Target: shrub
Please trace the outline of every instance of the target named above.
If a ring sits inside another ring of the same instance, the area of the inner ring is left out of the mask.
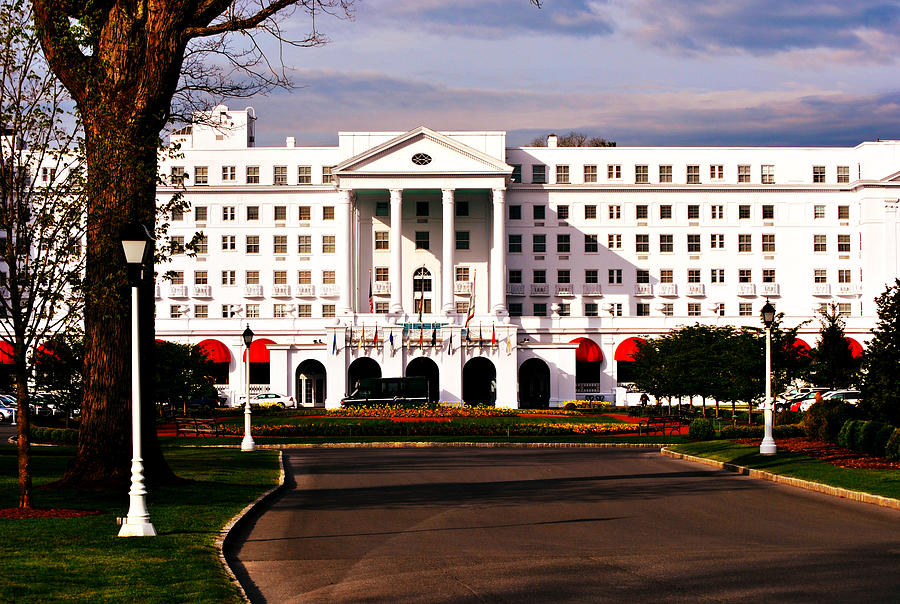
[[[837,438],[837,444],[845,448],[854,449],[856,448],[856,434],[860,426],[861,422],[857,420],[849,420],[845,422],[840,431]]]
[[[30,435],[32,442],[39,443],[45,443],[73,445],[77,444],[78,435],[78,431],[73,429],[67,429],[49,428],[36,426],[32,426],[30,430]]]
[[[884,456],[887,443],[893,431],[893,426],[880,421],[868,421],[862,423],[858,438],[859,450],[872,455],[880,457]]]
[[[694,420],[690,423],[689,430],[689,437],[698,440],[709,440],[713,438],[715,434],[715,430],[711,421],[703,418],[699,418]]]
[[[900,461],[900,428],[898,428],[893,430],[886,446],[886,453],[885,455],[888,460],[895,461]]]
[[[811,406],[804,416],[803,425],[806,436],[813,439],[834,442],[846,421],[856,418],[858,413],[856,407],[845,402],[834,400],[825,400]]]
[[[757,438],[762,439],[764,435],[764,426],[756,426],[738,425],[736,426],[726,426],[721,431],[721,437],[727,439],[752,438]],[[778,438],[790,438],[804,435],[804,428],[799,424],[773,426],[773,437]]]

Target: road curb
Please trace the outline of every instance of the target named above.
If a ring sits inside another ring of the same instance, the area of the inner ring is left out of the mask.
[[[279,451],[279,462],[280,472],[278,484],[249,504],[234,516],[230,520],[221,530],[215,542],[217,555],[230,580],[237,588],[244,602],[251,602],[243,586],[225,556],[224,549],[231,541],[233,531],[242,525],[248,513],[257,506],[271,498],[284,487],[286,474],[282,455]]]
[[[461,448],[465,447],[486,448],[624,448],[658,448],[665,447],[667,443],[539,443],[479,442],[399,442],[345,443],[296,443],[261,445],[257,444],[257,449],[276,449],[355,448]]]
[[[900,510],[900,500],[823,484],[746,467],[730,463],[674,452],[664,446],[660,451],[661,455],[722,469],[755,478],[766,480],[832,496],[893,509]]]

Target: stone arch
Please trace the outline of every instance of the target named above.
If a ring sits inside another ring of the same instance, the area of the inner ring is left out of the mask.
[[[326,369],[322,363],[314,359],[307,359],[298,365],[295,372],[296,395],[297,405],[304,406],[325,407],[327,378]]]
[[[466,362],[463,368],[462,377],[462,392],[464,403],[472,405],[480,404],[493,405],[496,401],[496,369],[492,361],[484,357],[475,357]]]
[[[519,394],[519,408],[549,408],[550,390],[550,369],[546,362],[537,358],[531,358],[524,361],[519,368],[518,374]]]
[[[360,380],[368,378],[378,378],[382,377],[382,373],[380,365],[374,360],[368,357],[361,357],[354,360],[348,368],[347,391],[347,395],[351,394],[355,391]]]
[[[428,395],[429,401],[436,401],[440,400],[440,373],[437,364],[431,359],[427,357],[418,357],[409,362],[406,368],[406,377],[425,377],[428,381]]]

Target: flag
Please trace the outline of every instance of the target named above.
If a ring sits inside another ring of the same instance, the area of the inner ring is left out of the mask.
[[[471,335],[470,330],[466,329],[466,342],[469,343],[471,342]]]
[[[483,345],[482,323],[479,323],[478,340],[479,346]]]
[[[368,297],[370,313],[374,313],[374,304],[373,297],[372,280],[371,269],[369,269],[369,282]]]
[[[432,334],[431,337],[431,346],[434,347],[436,346],[437,342],[436,328],[433,328]]]
[[[423,327],[420,323],[420,333],[419,344],[419,348],[422,349],[424,345],[424,339],[423,341],[424,333]]]
[[[453,330],[451,330],[448,343],[448,353],[452,355],[454,353],[453,352],[452,331]]]
[[[377,348],[378,342],[378,330],[376,325],[373,336],[373,347]]]
[[[407,337],[407,341],[408,351],[411,352],[413,348],[413,339],[411,334],[411,330],[409,330],[408,333]]]
[[[362,331],[359,336],[357,340],[357,350],[362,350],[364,341],[365,330],[365,326],[363,325]]]
[[[469,322],[473,318],[475,313],[474,309],[475,285],[475,270],[473,267],[473,274],[472,289],[469,298],[467,313],[465,324],[465,328],[468,328]]]
[[[332,350],[332,354],[335,355],[337,354],[336,331],[333,336]]]
[[[497,340],[494,326],[492,323],[492,334],[491,343],[492,347],[497,347]]]
[[[393,351],[394,347],[394,343],[393,330],[391,330],[389,334],[389,342],[391,350]]]
[[[510,334],[509,336],[509,331],[508,329],[507,336],[507,354],[511,356],[513,348],[512,343],[512,338]]]
[[[347,345],[351,345],[352,347],[353,337],[353,330],[351,325],[349,328],[349,340],[344,342]]]

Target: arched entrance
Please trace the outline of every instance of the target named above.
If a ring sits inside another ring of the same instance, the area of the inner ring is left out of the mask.
[[[438,401],[440,397],[439,370],[438,366],[432,359],[425,357],[420,357],[413,360],[407,365],[406,372],[406,377],[425,377],[428,381],[428,393],[429,401]]]
[[[463,379],[462,390],[463,399],[466,404],[473,405],[481,404],[486,405],[493,405],[496,401],[496,370],[494,364],[485,357],[476,357],[468,361],[463,368],[462,379]]]
[[[296,387],[296,397],[299,405],[306,406],[324,407],[326,395],[326,370],[322,363],[313,359],[307,359],[298,366],[295,373]]]
[[[430,271],[423,266],[415,270],[413,277],[414,310],[417,315],[432,313],[431,303],[432,281],[432,276]]]
[[[634,362],[633,355],[639,345],[645,342],[642,338],[634,337],[630,337],[620,343],[617,347],[614,354],[614,359],[617,363],[616,368],[616,378],[618,383],[634,382]]]
[[[347,395],[352,394],[356,389],[360,380],[368,378],[380,378],[382,375],[381,369],[377,362],[368,357],[361,357],[353,361],[348,368]]]
[[[600,380],[603,357],[600,347],[592,340],[588,338],[581,337],[573,339],[570,343],[577,343],[578,347],[575,352],[576,358],[576,393],[590,394],[600,392]]]
[[[518,371],[519,395],[519,408],[548,408],[550,395],[550,370],[547,364],[542,359],[532,358],[523,362]]]

